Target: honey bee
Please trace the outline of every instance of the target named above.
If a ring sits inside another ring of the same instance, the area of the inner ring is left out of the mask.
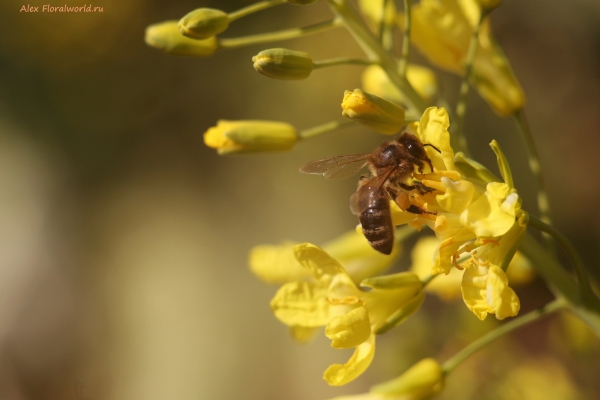
[[[426,165],[433,173],[433,166],[425,151],[425,146],[429,146],[440,152],[436,147],[430,144],[424,144],[414,135],[404,132],[396,139],[383,143],[372,153],[338,156],[309,162],[300,168],[300,172],[311,174],[320,174],[329,179],[341,179],[349,177],[357,173],[367,165],[373,177],[369,179],[364,176],[360,177],[358,190],[351,196],[350,207],[353,214],[357,215],[362,226],[364,235],[375,250],[387,255],[391,254],[394,243],[394,232],[389,203],[390,199],[394,200],[403,210],[417,214],[436,214],[425,210],[409,202],[406,192],[417,190],[423,193],[429,189],[421,185],[407,185],[407,180],[412,177],[416,167],[419,173],[423,173]]]

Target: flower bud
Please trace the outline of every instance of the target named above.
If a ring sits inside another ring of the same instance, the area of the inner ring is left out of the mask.
[[[260,73],[271,78],[286,80],[299,80],[306,79],[311,73],[313,68],[313,64],[312,60],[308,54],[303,52],[294,51],[282,48],[275,48],[262,51],[252,58],[254,68]]]
[[[358,89],[351,91],[346,91],[342,103],[343,115],[363,125],[380,133],[388,135],[392,135],[398,132],[403,126],[405,122],[405,112],[403,108],[382,98]]]
[[[290,3],[296,5],[307,5],[315,3],[318,0],[286,0]]]
[[[270,121],[250,120],[233,121],[219,120],[216,127],[212,127],[205,132],[204,137],[204,141],[207,146],[216,149],[219,155],[241,153],[279,151],[289,150],[293,148],[298,138],[295,128],[286,123]]]
[[[182,35],[195,39],[204,39],[212,37],[226,30],[229,24],[229,16],[221,10],[206,8],[202,8],[192,11],[180,19],[178,26]]]
[[[439,363],[431,357],[420,361],[409,369],[399,377],[390,381],[375,386],[371,388],[371,392],[394,398],[403,398],[415,400],[427,399],[442,391],[444,380],[443,371]]]
[[[167,21],[151,25],[146,28],[145,37],[145,41],[148,45],[164,51],[170,54],[185,56],[210,57],[217,49],[218,45],[214,37],[202,40],[195,40],[187,38],[181,35],[177,25],[177,21]]]

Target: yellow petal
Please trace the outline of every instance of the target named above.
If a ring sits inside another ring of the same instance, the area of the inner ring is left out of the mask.
[[[441,154],[430,147],[426,147],[427,154],[436,169],[441,170],[454,170],[454,153],[450,145],[450,136],[448,129],[450,123],[448,113],[444,108],[430,107],[423,114],[420,120],[418,128],[418,133],[419,137],[424,144],[431,144],[438,148],[441,152]]]
[[[497,319],[501,320],[507,317],[513,317],[517,315],[520,308],[520,302],[514,290],[508,286],[508,279],[502,269],[492,264],[489,269],[486,290],[486,298],[488,303],[492,309]]]
[[[479,237],[489,237],[500,236],[504,234],[515,224],[516,212],[520,207],[521,201],[517,193],[509,193],[509,189],[508,185],[494,182],[487,184],[486,193],[478,198],[461,214],[460,219],[463,224],[475,233]]]
[[[248,262],[252,272],[265,283],[285,283],[305,279],[311,276],[310,272],[304,268],[296,259],[293,250],[296,243],[292,242],[285,242],[280,245],[259,245],[251,249]]]
[[[468,308],[481,320],[485,319],[488,313],[492,314],[496,314],[496,318],[501,320],[507,317],[517,315],[520,307],[520,302],[514,291],[508,285],[508,280],[503,270],[493,264],[488,267],[475,265],[469,268],[464,272],[462,286],[463,298]]]
[[[315,282],[291,282],[281,287],[277,292],[271,302],[271,307],[275,315],[280,321],[289,326],[313,327],[324,326],[329,322],[332,317],[336,315],[332,308],[337,307],[331,305],[327,300],[327,287],[322,286]],[[338,312],[343,313],[344,309]]]
[[[319,281],[328,285],[332,281],[334,276],[339,275],[347,275],[345,271],[338,261],[333,258],[322,249],[314,244],[306,243],[294,246],[293,251],[297,261]]]
[[[476,238],[472,231],[466,228],[461,228],[457,233],[441,242],[437,252],[434,255],[434,265],[432,273],[435,274],[443,273],[447,275],[449,274],[453,266],[452,258],[456,255],[459,249],[466,242]]]
[[[432,271],[434,264],[434,255],[440,241],[433,237],[424,237],[419,240],[411,252],[412,264],[411,270],[418,275],[421,280],[432,275]],[[451,268],[449,275],[439,276],[434,279],[425,287],[425,291],[429,293],[433,293],[445,300],[453,300],[461,297],[461,290],[462,272],[455,268]]]
[[[358,4],[361,12],[369,25],[375,33],[379,30],[382,17],[382,11],[384,3],[384,0],[359,0]],[[396,8],[393,2],[388,1],[386,5],[385,16],[385,22],[388,26],[394,23],[396,15]]]
[[[427,399],[438,393],[442,390],[444,382],[443,370],[441,366],[435,359],[427,358],[418,362],[399,377],[387,382],[375,386],[370,390],[374,393],[383,395],[391,399],[401,399],[412,400]]]
[[[473,29],[455,0],[423,0],[412,8],[412,22],[411,39],[415,45],[433,64],[458,74],[463,74],[463,61],[467,51],[469,42]]]
[[[342,386],[352,381],[362,374],[368,367],[372,361],[375,351],[375,335],[371,335],[367,341],[359,345],[355,350],[352,356],[346,364],[334,364],[328,367],[324,374],[323,378],[327,381],[329,385],[336,386]]]
[[[464,180],[456,181],[456,182],[444,177],[440,179],[446,190],[444,194],[436,196],[436,199],[439,205],[447,212],[455,214],[460,214],[470,205],[475,193],[475,187],[471,182]]]
[[[361,306],[341,316],[335,317],[330,320],[326,327],[325,334],[328,338],[332,340],[331,347],[342,349],[356,347],[367,340],[371,334],[371,327],[368,313],[366,308]]]

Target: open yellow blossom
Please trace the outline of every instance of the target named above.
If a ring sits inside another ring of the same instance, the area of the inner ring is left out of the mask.
[[[416,47],[434,64],[449,71],[460,75],[464,74],[464,63],[472,34],[478,21],[481,10],[480,6],[476,0],[423,0],[413,7],[412,14],[413,21],[411,37]],[[510,115],[523,106],[525,99],[522,89],[512,70],[509,62],[491,35],[488,20],[483,23],[479,36],[479,45],[473,63],[471,81],[481,95],[497,113],[503,116]]]
[[[297,133],[294,127],[286,123],[271,121],[249,120],[233,121],[219,120],[217,126],[209,128],[204,135],[204,142],[208,147],[215,148],[220,155],[259,152],[284,151],[292,149],[295,145],[298,139]]]
[[[409,126],[425,144],[431,144],[439,149],[439,153],[430,147],[426,149],[434,167],[434,172],[423,175],[416,175],[424,185],[435,190],[422,194],[415,191],[411,195],[422,207],[438,214],[413,214],[392,206],[392,217],[395,224],[406,223],[418,228],[426,224],[434,231],[438,240],[438,246],[433,252],[431,274],[450,274],[454,269],[462,270],[472,268],[462,274],[461,287],[463,298],[468,307],[480,318],[490,313],[500,319],[516,315],[519,309],[519,300],[508,286],[505,271],[518,248],[527,226],[528,216],[521,209],[521,200],[513,185],[509,166],[497,143],[493,141],[492,146],[497,155],[499,168],[506,182],[488,181],[492,174],[482,172],[484,167],[468,160],[464,156],[456,157],[450,145],[449,119],[445,109],[432,107],[425,111],[420,121]],[[465,165],[469,168],[466,174],[459,169]],[[474,172],[480,172],[472,179]],[[448,297],[453,295],[450,289]]]
[[[342,266],[322,249],[314,245],[306,243],[294,247],[294,254],[297,260],[312,276],[311,280],[290,282],[282,286],[271,301],[271,306],[276,317],[287,326],[309,329],[325,326],[325,333],[332,341],[332,347],[341,349],[354,348],[354,353],[347,363],[331,365],[324,373],[324,379],[331,385],[338,386],[346,384],[361,375],[371,363],[375,352],[375,334],[388,329],[402,322],[419,308],[423,300],[422,284],[415,274],[407,272],[367,279],[360,284],[369,291],[362,290],[354,283]]]

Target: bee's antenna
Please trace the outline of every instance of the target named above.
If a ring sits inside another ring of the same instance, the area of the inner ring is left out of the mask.
[[[438,148],[431,144],[423,144],[423,146],[429,146],[436,150],[437,152],[441,154],[441,152]]]

